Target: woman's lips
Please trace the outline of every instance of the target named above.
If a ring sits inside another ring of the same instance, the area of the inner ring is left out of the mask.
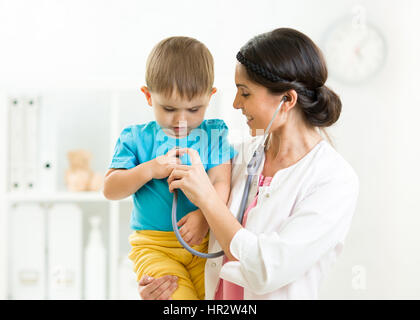
[[[247,116],[246,114],[247,121],[248,119],[247,124],[249,124],[253,119],[253,117],[251,116]]]

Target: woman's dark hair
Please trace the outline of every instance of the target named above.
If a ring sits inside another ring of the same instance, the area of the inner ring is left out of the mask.
[[[281,28],[258,35],[246,43],[237,54],[238,61],[246,67],[247,74],[250,80],[265,87],[273,94],[281,94],[293,88],[298,94],[297,104],[302,111],[307,124],[317,127],[328,127],[335,123],[340,116],[342,104],[337,94],[324,85],[328,76],[326,64],[322,52],[309,37],[296,30],[288,28]]]

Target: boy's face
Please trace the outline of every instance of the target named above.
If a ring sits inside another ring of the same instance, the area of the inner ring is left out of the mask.
[[[176,91],[174,92],[171,97],[166,97],[165,95],[154,92],[150,92],[147,87],[142,87],[141,90],[145,95],[149,105],[153,107],[156,121],[167,135],[177,138],[181,138],[187,136],[193,129],[197,127],[203,122],[206,110],[208,106],[211,96],[217,91],[214,87],[211,93],[195,97],[190,101],[186,98],[181,98]]]

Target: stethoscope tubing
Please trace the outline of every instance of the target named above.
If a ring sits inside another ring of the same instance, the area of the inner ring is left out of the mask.
[[[245,210],[249,194],[252,177],[254,176],[260,165],[264,154],[264,149],[265,141],[268,135],[271,126],[280,109],[283,104],[287,99],[285,95],[277,108],[270,122],[265,131],[262,144],[256,149],[252,157],[250,162],[247,167],[248,172],[243,194],[240,205],[239,214],[237,218],[240,224],[242,225]],[[177,239],[185,249],[194,255],[204,258],[209,259],[216,258],[224,255],[224,251],[221,251],[213,253],[206,253],[200,252],[190,247],[184,240],[180,234],[177,224],[177,219],[176,215],[177,207],[177,190],[174,190],[173,202],[172,207],[172,225],[175,235]]]
[[[177,224],[176,210],[177,208],[177,199],[178,197],[177,190],[174,190],[172,209],[172,225],[175,235],[177,239],[185,249],[194,255],[199,256],[199,257],[208,259],[220,257],[220,256],[224,255],[224,251],[220,251],[215,253],[204,253],[196,250],[189,246],[184,240],[180,234]]]

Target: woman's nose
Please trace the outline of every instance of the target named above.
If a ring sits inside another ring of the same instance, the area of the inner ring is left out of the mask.
[[[233,103],[233,107],[236,109],[240,109],[242,108],[242,104],[240,103],[238,98],[236,96],[235,99]]]

